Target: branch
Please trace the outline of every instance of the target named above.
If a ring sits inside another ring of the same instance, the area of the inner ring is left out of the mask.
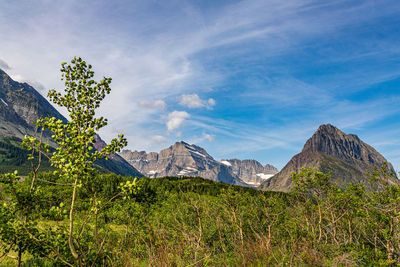
[[[119,193],[115,195],[111,198],[105,203],[104,204],[102,207],[100,207],[98,211],[103,210],[101,209],[105,208],[105,206],[111,202],[116,198],[123,195],[121,194],[124,192],[119,192]]]
[[[7,256],[8,256],[9,251],[10,251],[15,244],[16,243],[12,243],[9,247],[9,248],[5,250],[2,256],[0,256],[0,259],[3,258],[0,262],[1,263],[3,262],[6,257]]]

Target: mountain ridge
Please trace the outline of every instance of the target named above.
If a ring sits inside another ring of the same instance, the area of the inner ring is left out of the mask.
[[[241,161],[236,159],[230,160],[224,160],[218,161],[208,154],[206,150],[196,145],[190,144],[184,141],[179,141],[167,148],[161,150],[159,153],[153,152],[123,150],[120,155],[133,166],[146,175],[153,178],[167,176],[196,176],[217,181],[223,181],[234,184],[252,186],[260,184],[265,176],[277,172],[276,168],[271,165],[263,166],[258,162],[254,160]],[[252,167],[244,171],[245,166],[251,165],[249,161],[258,167]],[[269,173],[263,173],[264,168],[268,169]],[[262,174],[262,176],[257,177],[257,174]],[[242,172],[247,175],[241,175]]]

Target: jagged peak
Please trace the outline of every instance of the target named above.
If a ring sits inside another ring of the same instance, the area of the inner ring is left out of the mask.
[[[332,148],[333,145],[336,150],[340,150],[341,148],[337,146],[343,146],[343,143],[347,143],[351,139],[355,139],[355,141],[360,141],[352,136],[347,135],[336,127],[331,124],[322,124],[313,135],[310,139],[308,139],[303,148],[302,152],[321,152],[325,153],[330,154],[330,152],[328,148]],[[339,153],[340,151],[335,151]]]
[[[327,133],[330,134],[344,134],[340,129],[336,127],[331,124],[327,123],[329,124],[324,124],[320,125],[316,132],[314,133],[317,134]]]
[[[190,144],[182,140],[180,141],[178,141],[173,145],[170,147],[172,148],[176,147],[181,146],[183,145],[185,148],[190,149],[195,149],[196,146],[192,144]]]
[[[347,138],[354,139],[354,141],[357,141],[362,142],[360,138],[355,134],[347,134],[335,126],[332,126],[334,125],[327,123],[329,124],[324,124],[320,125],[316,132],[314,134],[311,138],[313,138],[320,135],[325,135],[330,136],[336,138]]]
[[[204,150],[203,148],[194,144],[191,144],[187,142],[183,141],[179,141],[175,143],[172,147],[182,145],[187,149],[192,150]]]
[[[345,143],[349,142],[362,144],[363,143],[356,134],[346,134],[338,128],[330,124],[322,124],[313,135],[305,144],[303,150],[304,151],[324,152],[323,147],[337,141],[341,143]]]
[[[180,144],[186,145],[190,145],[190,144],[182,140],[181,141],[177,141],[175,144],[175,145]]]
[[[328,154],[328,155],[337,157],[350,163],[354,160],[360,160],[372,164],[382,163],[387,160],[372,147],[364,142],[355,134],[346,134],[331,124],[325,124],[320,126],[311,138],[305,144],[302,152],[318,152]]]

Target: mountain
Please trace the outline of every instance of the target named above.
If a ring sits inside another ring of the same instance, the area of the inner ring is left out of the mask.
[[[0,151],[0,165],[11,160],[1,156],[1,154],[15,155],[9,151],[14,151],[19,149],[17,143],[21,141],[25,135],[33,135],[36,127],[32,124],[38,119],[44,117],[55,117],[67,123],[67,119],[60,114],[43,96],[27,83],[20,83],[13,80],[0,68],[0,137],[2,137],[3,147],[8,147]],[[101,169],[123,175],[134,176],[142,176],[138,171],[118,155],[114,155],[108,160],[103,160],[96,163]],[[94,145],[98,148],[106,145],[98,135],[98,144]],[[27,161],[19,161],[21,165],[26,165]],[[54,145],[48,136],[44,138]],[[8,169],[15,166],[7,166]],[[14,167],[22,167],[18,165]]]
[[[234,184],[252,186],[260,184],[263,178],[277,172],[276,168],[270,165],[263,166],[258,162],[254,160],[247,160],[241,161],[236,159],[217,161],[202,148],[198,146],[189,144],[183,141],[180,141],[166,149],[162,150],[158,153],[154,152],[147,153],[144,151],[133,151],[126,150],[122,151],[121,156],[141,172],[147,176],[152,178],[168,176],[197,176],[215,181],[219,181]]]
[[[154,152],[147,153],[144,151],[135,151],[123,150],[121,156],[137,169],[147,176],[152,178],[170,176],[197,176],[216,181],[227,182],[225,183],[245,185],[237,176],[236,177],[228,167],[218,162],[212,157],[202,148],[198,146],[189,144],[183,141],[180,141],[158,153]]]
[[[243,181],[248,184],[257,186],[261,184],[265,180],[266,180],[279,172],[273,165],[267,164],[264,166],[256,160],[245,160],[231,159],[229,160],[221,160],[221,163],[227,166],[229,166],[233,173],[237,176]]]
[[[294,156],[281,171],[262,184],[260,188],[264,190],[283,191],[289,191],[293,186],[291,176],[292,172],[298,173],[302,167],[308,167],[325,172],[330,172],[332,176],[332,182],[342,188],[351,183],[368,183],[368,178],[365,171],[370,170],[374,167],[380,167],[388,161],[371,146],[360,140],[358,136],[353,134],[346,134],[337,128],[329,124],[321,125],[311,138],[307,141],[303,148],[302,152]],[[395,175],[397,175],[392,165],[388,163],[389,170]],[[391,182],[395,182],[398,178],[393,178]]]
[[[38,118],[48,116],[57,118],[66,121],[66,120],[46,99],[31,86],[26,83],[20,83],[13,80],[3,71],[0,68],[0,135],[5,136],[23,138],[27,134],[33,134],[35,129],[33,124]]]

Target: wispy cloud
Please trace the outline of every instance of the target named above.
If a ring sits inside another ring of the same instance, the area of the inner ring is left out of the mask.
[[[151,139],[155,142],[159,144],[165,144],[169,141],[168,140],[166,137],[159,135],[155,135],[154,137],[153,135]]]
[[[144,101],[140,101],[139,104],[140,106],[148,108],[157,108],[162,109],[162,110],[166,108],[166,103],[162,100],[148,101],[142,100]]]
[[[204,143],[204,141],[211,142],[213,142],[215,137],[214,135],[204,132],[203,132],[201,136],[197,136],[197,135],[194,136],[189,139],[188,138],[188,142],[194,144],[198,144],[200,145]]]

